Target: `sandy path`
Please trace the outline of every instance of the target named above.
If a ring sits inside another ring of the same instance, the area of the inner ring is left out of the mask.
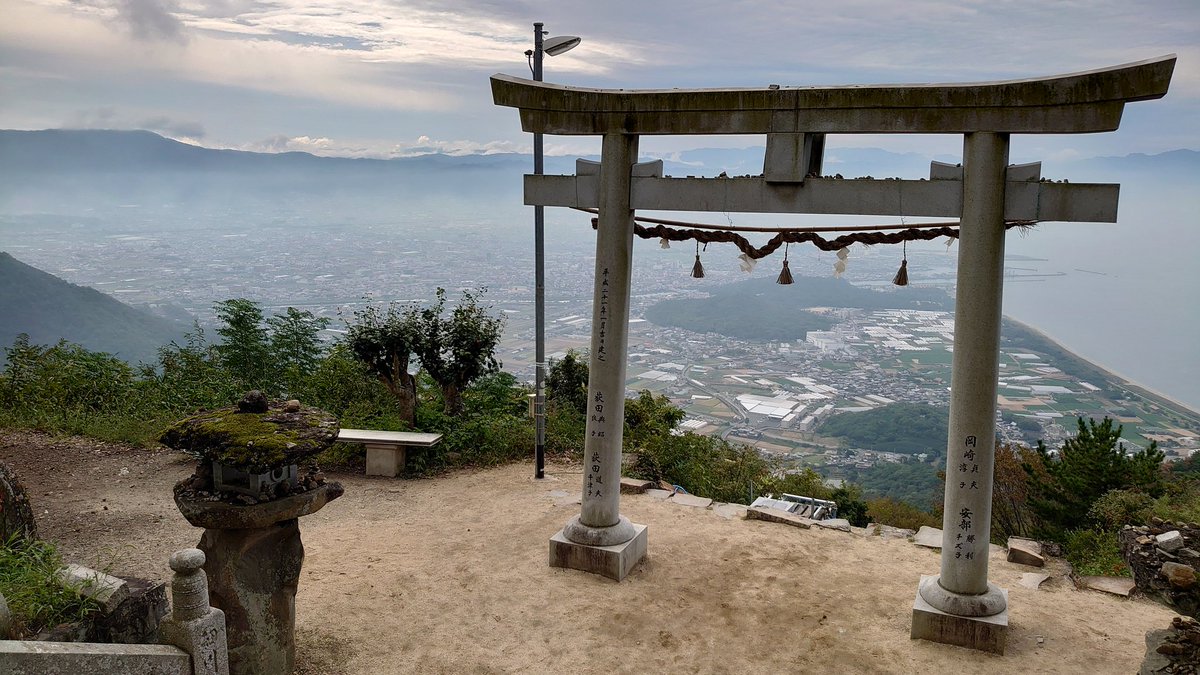
[[[1034,592],[1016,584],[1027,570],[993,553],[991,579],[1010,590],[1011,628],[1008,653],[1001,658],[909,639],[910,614],[919,575],[937,572],[938,553],[906,542],[739,520],[642,496],[623,497],[622,513],[650,527],[650,560],[622,583],[546,566],[547,540],[579,507],[556,504],[552,491],[575,492],[579,478],[558,466],[557,484],[534,483],[529,466],[521,465],[427,481],[388,482],[348,479],[347,496],[305,521],[306,567],[299,602],[300,626],[337,631],[358,648],[350,670],[365,672],[638,672],[666,668],[673,672],[733,673],[820,670],[827,672],[956,672],[1127,673],[1136,671],[1144,654],[1144,632],[1166,626],[1174,612],[1158,605],[1075,590],[1061,578]]]
[[[337,474],[347,494],[302,522],[306,557],[297,604],[300,656],[310,672],[417,673],[630,673],[657,670],[704,673],[794,672],[861,673],[1131,673],[1140,666],[1146,630],[1166,627],[1174,613],[1159,604],[1076,590],[1060,574],[1035,592],[1016,584],[1025,568],[992,554],[990,580],[1010,590],[1010,633],[1007,654],[998,656],[908,639],[910,614],[919,575],[938,571],[938,553],[901,541],[735,519],[642,496],[622,496],[622,513],[649,526],[649,559],[622,583],[547,566],[548,538],[574,514],[580,475],[569,466],[551,466],[552,482],[534,482],[529,464],[425,480],[389,480]],[[0,456],[14,465],[29,487],[43,537],[57,541],[77,560],[122,550],[113,571],[165,578],[165,556],[178,547],[193,545],[200,535],[174,510],[169,485],[189,469],[176,455],[107,447],[98,452],[87,442],[52,441],[53,453],[22,450],[45,437],[0,434]]]

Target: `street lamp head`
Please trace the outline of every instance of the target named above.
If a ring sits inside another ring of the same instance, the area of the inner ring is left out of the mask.
[[[550,56],[555,56],[567,52],[576,46],[581,43],[581,38],[576,36],[557,36],[544,39],[543,45],[543,51]]]

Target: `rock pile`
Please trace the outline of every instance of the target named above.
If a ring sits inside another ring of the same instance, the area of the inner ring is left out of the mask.
[[[1137,587],[1149,596],[1157,596],[1183,614],[1194,617],[1200,612],[1200,586],[1197,582],[1200,569],[1200,525],[1193,523],[1170,523],[1154,517],[1149,526],[1136,527],[1127,525],[1119,534],[1122,557],[1131,568]]]
[[[1146,636],[1147,651],[1139,675],[1171,674],[1176,675],[1194,675],[1200,672],[1200,623],[1190,617],[1175,617],[1169,629],[1148,632]]]

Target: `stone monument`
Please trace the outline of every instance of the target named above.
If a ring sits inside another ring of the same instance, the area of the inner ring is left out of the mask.
[[[1007,594],[987,579],[1004,241],[1007,226],[1049,221],[1116,222],[1118,186],[1041,181],[1040,165],[1008,166],[1010,135],[1116,131],[1127,102],[1161,98],[1167,92],[1176,58],[1172,55],[1098,70],[1033,79],[981,83],[720,89],[611,90],[570,87],[497,74],[491,79],[494,103],[518,109],[523,131],[544,134],[602,136],[602,161],[598,172],[577,170],[577,176],[525,175],[525,204],[598,210],[583,508],[579,517],[551,539],[551,562],[620,578],[646,549],[645,530],[619,517],[616,485],[622,425],[630,269],[636,209],[727,212],[959,217],[959,251],[941,574],[921,579],[913,610],[912,637],[1002,652],[1007,621]],[[957,134],[963,136],[963,167],[931,166],[930,180],[844,180],[820,175],[826,134]],[[671,179],[636,163],[639,136],[652,135],[752,134],[767,136],[762,176]]]
[[[7,541],[9,537],[15,535],[31,540],[37,538],[36,525],[27,492],[9,465],[0,460],[0,544]]]
[[[195,474],[174,486],[175,503],[190,524],[205,529],[197,548],[202,552],[212,606],[224,611],[228,630],[229,672],[235,675],[263,675],[292,672],[294,656],[295,596],[304,555],[297,518],[313,513],[344,493],[339,483],[326,481],[310,458],[334,443],[338,429],[337,420],[326,412],[294,403],[269,402],[257,392],[251,392],[237,407],[202,413],[177,423],[164,433],[162,443],[195,456],[199,461]]]

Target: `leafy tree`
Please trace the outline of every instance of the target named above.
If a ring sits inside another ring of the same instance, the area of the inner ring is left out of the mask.
[[[368,371],[384,384],[397,402],[401,418],[410,426],[414,425],[416,414],[417,384],[415,374],[409,372],[410,362],[421,339],[422,322],[419,310],[412,306],[400,306],[391,302],[385,311],[372,305],[354,313],[354,322],[349,324],[345,341],[352,355],[365,365]]]
[[[857,527],[864,527],[870,522],[868,514],[868,503],[862,499],[862,492],[861,488],[851,483],[843,483],[842,487],[834,489],[830,498],[838,504],[838,517],[846,519],[853,525]]]
[[[316,317],[310,312],[288,307],[285,314],[277,314],[265,320],[270,330],[269,346],[276,367],[282,370],[284,383],[289,393],[294,393],[301,384],[304,378],[314,372],[318,366],[324,349],[319,338],[319,333],[328,326],[330,319],[326,317]]]
[[[248,299],[240,298],[217,302],[214,306],[219,324],[216,331],[222,338],[222,343],[215,347],[225,369],[236,377],[245,389],[260,389],[272,394],[277,393],[276,374],[272,360],[268,333],[263,324],[263,314],[258,304]]]
[[[1154,443],[1130,457],[1120,439],[1123,428],[1115,424],[1106,416],[1102,422],[1078,420],[1078,434],[1073,438],[1067,439],[1058,456],[1054,457],[1041,441],[1036,449],[1046,472],[1040,474],[1030,462],[1022,465],[1030,480],[1029,506],[1039,520],[1042,533],[1047,537],[1062,541],[1067,531],[1087,526],[1089,510],[1100,497],[1111,490],[1122,489],[1138,490],[1156,498],[1164,488],[1161,466],[1164,456]]]
[[[747,503],[770,481],[775,467],[754,449],[744,445],[734,445],[722,439],[688,432],[680,435],[660,433],[646,439],[630,470],[631,475],[655,481],[662,481],[681,486],[691,493],[720,501]]]
[[[369,371],[365,363],[354,357],[346,344],[340,342],[333,345],[326,355],[320,359],[315,369],[304,378],[300,387],[291,393],[305,402],[328,411],[338,416],[343,426],[383,430],[403,430],[411,427],[411,420],[403,420],[397,409],[396,399],[374,374]]]
[[[228,405],[237,399],[245,390],[238,378],[225,367],[217,351],[218,347],[207,342],[204,330],[198,323],[194,323],[192,331],[185,334],[183,346],[174,341],[158,349],[158,365],[153,373],[143,373],[146,379],[153,382],[159,403],[167,410],[174,412],[187,413],[204,408],[212,408]]]
[[[552,406],[573,409],[582,414],[586,413],[589,366],[576,350],[570,350],[561,360],[550,360],[548,373],[545,383],[547,403]]]
[[[478,302],[484,291],[463,291],[463,298],[446,317],[445,311],[445,290],[438,287],[436,303],[420,311],[421,332],[413,346],[422,366],[441,388],[446,413],[454,415],[462,411],[462,390],[482,376],[499,371],[500,364],[495,355],[495,349],[501,337],[504,324],[504,318],[490,315]]]
[[[653,438],[669,435],[686,415],[683,410],[673,405],[666,396],[656,395],[647,390],[643,390],[636,399],[625,400],[624,409],[624,445],[627,450],[635,450],[640,448]]]
[[[998,445],[995,450],[994,479],[992,497],[992,531],[994,542],[1006,542],[1009,536],[1027,536],[1032,533],[1034,518],[1029,506],[1030,486],[1030,475],[1024,467],[1028,466],[1030,471],[1039,476],[1045,476],[1045,470],[1041,455],[1031,448],[1024,446]]]

